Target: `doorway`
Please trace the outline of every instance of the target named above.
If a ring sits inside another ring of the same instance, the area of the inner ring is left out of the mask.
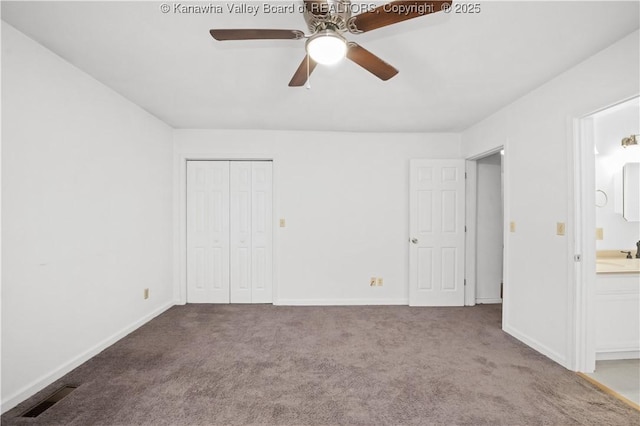
[[[272,303],[272,163],[268,161],[208,161],[187,161],[186,200],[186,265],[187,303]]]
[[[575,370],[588,373],[597,370],[596,360],[601,361],[640,358],[640,343],[637,319],[640,314],[640,293],[637,285],[638,273],[617,273],[606,265],[627,262],[621,251],[630,251],[635,256],[635,247],[640,231],[638,219],[626,217],[621,207],[624,203],[622,176],[626,165],[640,163],[640,149],[637,144],[626,146],[623,140],[640,132],[640,98],[635,97],[576,120],[574,130],[575,134],[576,172],[574,181],[576,196],[576,226],[575,251],[579,256],[574,275],[576,292],[575,337],[576,343]],[[636,198],[639,191],[634,191]]]
[[[637,207],[632,210],[636,215],[628,215],[624,206],[638,201],[639,190],[635,189],[629,195],[625,190],[625,169],[630,165],[640,165],[640,145],[629,141],[640,139],[640,97],[637,96],[583,117],[574,121],[575,174],[574,178],[576,227],[574,245],[577,256],[574,273],[576,309],[574,313],[575,325],[575,356],[573,368],[601,388],[637,408],[640,401],[640,382],[638,378],[640,355],[640,327],[637,320],[640,315],[640,291],[638,287],[639,268],[636,259],[628,259],[624,252],[634,255],[640,245],[640,222],[637,217]],[[633,181],[638,185],[637,175]],[[619,268],[625,268],[622,274]]]
[[[503,265],[503,183],[502,154],[498,152],[477,160],[476,175],[477,192],[476,203],[476,291],[475,300],[476,304],[502,303]]]
[[[466,160],[466,168],[467,180],[466,184],[467,198],[466,220],[467,228],[465,245],[467,253],[465,305],[470,306],[477,304],[500,304],[505,300],[506,288],[504,267],[506,254],[505,247],[507,239],[505,237],[506,226],[505,219],[506,198],[505,181],[505,150],[503,146],[498,146],[486,152]]]

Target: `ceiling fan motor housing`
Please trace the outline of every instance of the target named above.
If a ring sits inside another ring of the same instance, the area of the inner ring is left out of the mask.
[[[309,1],[305,2],[304,18],[310,30],[313,34],[323,30],[330,30],[343,32],[347,30],[348,22],[351,17],[352,13],[350,0],[326,0],[322,1]]]

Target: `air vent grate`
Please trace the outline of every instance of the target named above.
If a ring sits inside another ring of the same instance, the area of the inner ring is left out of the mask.
[[[19,417],[29,417],[33,418],[38,416],[68,395],[79,386],[73,386],[67,385],[59,389],[52,394],[43,401],[30,408],[23,414]]]

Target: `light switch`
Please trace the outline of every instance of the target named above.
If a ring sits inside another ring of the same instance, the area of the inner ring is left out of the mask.
[[[556,231],[557,235],[562,236],[566,235],[565,234],[565,223],[561,222],[560,222],[558,223],[557,224]]]
[[[280,218],[279,221],[279,225],[282,229],[283,228],[286,226],[286,222],[284,218]]]
[[[604,239],[603,232],[603,228],[596,228],[596,240],[602,240]]]
[[[515,221],[511,221],[510,224],[510,232],[515,232],[516,226]]]

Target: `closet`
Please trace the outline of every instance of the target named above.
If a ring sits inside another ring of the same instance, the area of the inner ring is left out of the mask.
[[[187,303],[272,303],[272,163],[268,161],[187,161]]]

